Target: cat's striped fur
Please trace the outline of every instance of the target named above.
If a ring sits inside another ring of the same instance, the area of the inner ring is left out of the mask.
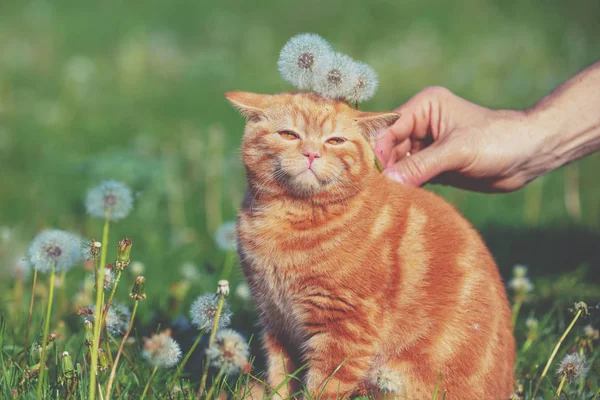
[[[441,392],[446,391],[448,400],[508,399],[513,385],[514,344],[507,298],[496,265],[475,229],[450,205],[433,193],[391,182],[376,170],[369,137],[375,130],[393,123],[399,117],[392,113],[364,113],[353,109],[342,102],[324,99],[312,93],[291,93],[264,95],[235,92],[226,96],[248,119],[241,150],[248,177],[248,191],[239,216],[238,237],[242,265],[260,315],[268,361],[268,384],[276,388],[288,374],[307,364],[303,379],[308,391],[325,399],[368,393],[377,394],[382,370],[392,374],[396,392],[386,398],[430,399],[441,372]],[[285,399],[300,388],[294,381],[278,389],[278,395]],[[328,143],[331,136],[346,140],[342,143]],[[292,130],[298,138],[280,133]],[[307,153],[320,156],[309,160]]]

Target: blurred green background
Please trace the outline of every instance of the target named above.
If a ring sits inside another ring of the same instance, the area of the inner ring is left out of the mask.
[[[527,108],[572,75],[600,58],[600,1],[481,1],[447,2],[397,1],[263,1],[258,3],[228,0],[220,1],[1,1],[0,6],[0,221],[3,269],[24,251],[32,237],[43,228],[56,227],[99,239],[101,223],[86,216],[82,201],[87,190],[107,178],[121,179],[136,190],[136,207],[131,216],[111,227],[111,241],[127,236],[134,238],[133,259],[145,263],[150,305],[166,308],[170,283],[182,279],[181,265],[192,263],[200,274],[190,290],[194,295],[213,290],[224,255],[214,244],[214,232],[222,222],[234,219],[246,184],[238,151],[244,122],[223,98],[227,90],[242,90],[271,93],[293,89],[276,72],[277,52],[292,35],[302,32],[316,32],[330,41],[335,48],[372,65],[380,76],[380,90],[364,109],[381,111],[392,109],[426,86],[442,85],[473,102],[493,108]],[[506,277],[515,262],[530,265],[533,277],[553,277],[583,265],[578,280],[598,280],[600,261],[600,154],[596,154],[536,181],[520,192],[502,195],[483,195],[447,188],[432,187],[460,209],[483,234]],[[256,322],[248,315],[247,327]]]

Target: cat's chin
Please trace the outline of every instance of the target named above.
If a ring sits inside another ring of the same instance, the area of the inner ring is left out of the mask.
[[[289,189],[294,196],[301,197],[308,197],[316,194],[324,190],[324,186],[315,172],[307,169],[307,170],[297,175],[289,181]]]

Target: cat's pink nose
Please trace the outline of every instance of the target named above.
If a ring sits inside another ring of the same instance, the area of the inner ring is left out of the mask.
[[[318,152],[310,151],[304,151],[302,154],[307,157],[308,157],[309,161],[309,166],[311,166],[315,158],[320,158],[320,154]]]

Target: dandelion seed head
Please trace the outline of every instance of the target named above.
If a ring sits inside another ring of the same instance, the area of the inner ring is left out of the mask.
[[[68,232],[57,230],[48,230],[37,235],[31,243],[28,252],[28,259],[30,264],[36,269],[41,272],[49,272],[53,267],[58,271],[68,270],[77,262],[81,260],[79,249],[79,242],[77,236]]]
[[[300,89],[308,89],[313,85],[314,77],[316,71],[329,63],[333,53],[330,45],[323,38],[318,35],[310,33],[304,33],[292,37],[282,48],[278,62],[278,68],[283,78],[295,86]]]
[[[32,266],[24,255],[17,257],[13,260],[11,272],[12,276],[16,279],[23,279],[29,276],[31,272],[31,268]]]
[[[244,301],[249,301],[251,298],[251,294],[250,289],[247,283],[243,282],[239,284],[238,284],[236,288],[234,293],[236,297],[237,297]]]
[[[230,375],[237,374],[242,370],[246,370],[249,366],[248,358],[249,356],[249,347],[245,339],[240,334],[233,330],[229,329],[225,329],[216,334],[214,343],[206,350],[206,354],[210,357],[212,365],[217,368],[223,369],[224,373]]]
[[[576,353],[566,355],[560,363],[557,372],[557,376],[561,379],[566,376],[566,381],[569,383],[581,380],[586,376],[588,370],[586,357],[577,353]]]
[[[205,294],[207,295],[200,296],[195,300],[190,308],[190,316],[192,324],[199,330],[206,329],[206,333],[212,330],[218,307],[218,297],[213,294]],[[221,313],[217,329],[221,329],[227,327],[231,320],[232,312],[230,311],[228,303],[225,300]]]
[[[111,269],[106,268],[104,274],[104,283],[103,287],[105,291],[113,288],[115,281],[115,275],[112,269]],[[89,277],[92,281],[95,281],[95,276],[93,272]]]
[[[115,180],[106,180],[96,187],[89,190],[85,202],[87,211],[90,215],[104,219],[106,213],[108,213],[109,219],[113,221],[117,221],[126,217],[130,212],[133,206],[133,196],[130,188],[123,183]]]
[[[170,336],[171,332],[168,329],[158,334],[152,334],[151,338],[144,338],[144,346],[142,355],[152,366],[162,368],[170,368],[176,365],[180,361],[182,354],[179,344]]]
[[[218,248],[224,251],[235,251],[237,248],[237,238],[236,221],[229,221],[222,224],[217,230],[215,234],[215,240]]]
[[[392,369],[388,368],[383,368],[377,371],[376,379],[376,383],[378,387],[382,392],[389,393],[401,393],[404,388],[403,381],[401,375],[396,371]]]
[[[528,267],[520,264],[516,264],[513,268],[513,277],[516,278],[522,278],[526,277],[528,271]]]
[[[315,81],[314,88],[316,92],[325,97],[333,99],[348,99],[353,94],[354,84],[352,77],[358,76],[357,67],[357,63],[348,56],[341,53],[336,53],[331,59],[331,62],[323,68],[319,68],[315,74]]]
[[[530,330],[533,330],[537,328],[539,323],[539,321],[534,317],[528,317],[525,322],[526,327]]]
[[[115,301],[113,301],[106,316],[106,327],[110,335],[115,336],[122,336],[126,331],[130,321],[131,316],[131,312],[126,306]],[[94,322],[95,318],[95,305],[92,305],[87,308],[87,312],[83,313],[82,316],[85,322]]]
[[[374,69],[365,63],[355,62],[354,68],[352,69],[354,73],[350,79],[353,86],[351,91],[346,99],[352,103],[358,103],[366,101],[373,97],[378,87],[378,81],[377,74]]]
[[[180,268],[180,271],[183,278],[187,281],[194,282],[199,280],[201,276],[197,266],[196,265],[192,263],[187,262],[183,264],[182,264]]]
[[[514,291],[519,294],[527,294],[533,290],[533,285],[527,277],[515,277],[508,282],[508,287]]]

